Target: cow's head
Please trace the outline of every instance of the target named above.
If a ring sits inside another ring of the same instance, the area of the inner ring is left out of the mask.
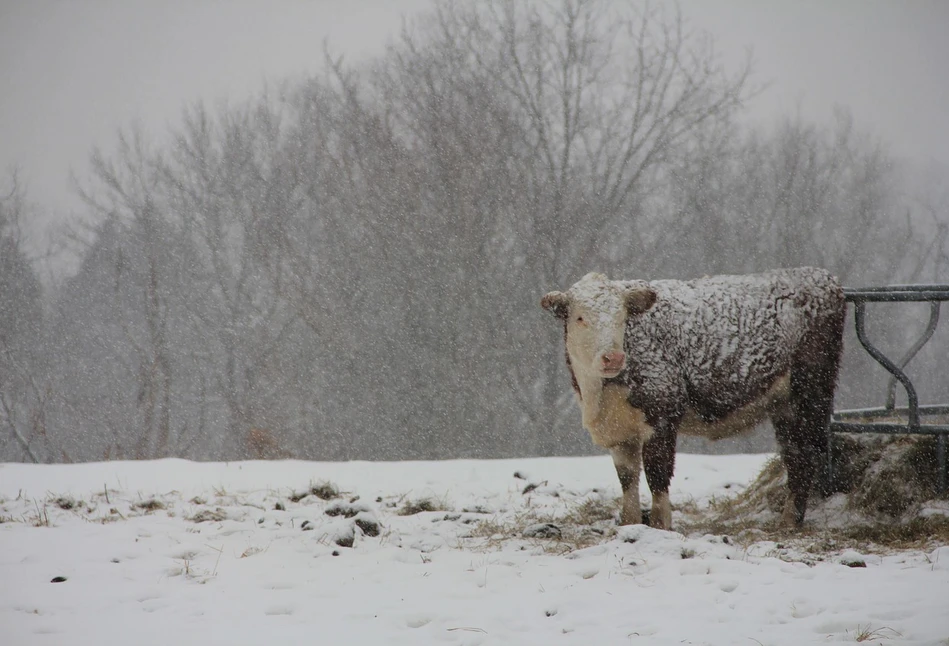
[[[567,351],[572,368],[587,375],[608,378],[616,377],[625,368],[626,360],[623,344],[628,317],[644,313],[656,302],[657,294],[644,283],[633,283],[612,281],[602,274],[589,273],[576,283],[566,292],[551,291],[542,298],[541,306],[565,323]]]

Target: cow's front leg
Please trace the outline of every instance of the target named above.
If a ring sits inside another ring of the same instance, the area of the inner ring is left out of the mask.
[[[676,433],[674,427],[667,426],[663,428],[657,428],[654,434],[644,445],[642,451],[642,461],[648,485],[652,494],[652,508],[650,514],[650,525],[655,528],[667,530],[671,529],[671,506],[669,498],[669,489],[674,470],[676,442]]]
[[[642,444],[637,441],[631,441],[614,446],[610,450],[621,486],[623,498],[619,524],[626,525],[642,523],[642,514],[639,495],[640,474],[642,466]]]

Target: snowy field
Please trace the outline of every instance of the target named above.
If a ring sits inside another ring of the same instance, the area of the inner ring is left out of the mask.
[[[605,457],[390,463],[320,463],[296,462],[195,463],[179,460],[43,466],[0,464],[0,643],[4,645],[253,644],[707,644],[788,645],[839,643],[949,645],[949,546],[872,555],[830,550],[815,556],[764,540],[749,542],[721,536],[683,535],[638,526],[618,528],[601,514],[619,493],[610,458]],[[768,456],[679,456],[672,504],[705,504],[713,496],[733,495],[752,479]],[[575,520],[598,510],[586,524]]]

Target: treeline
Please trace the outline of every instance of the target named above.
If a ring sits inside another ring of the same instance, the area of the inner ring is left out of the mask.
[[[763,131],[742,125],[743,107],[753,92],[750,63],[730,72],[721,65],[710,38],[690,33],[681,17],[634,5],[567,0],[554,7],[515,2],[438,4],[369,65],[351,66],[328,55],[321,76],[288,81],[240,104],[189,107],[168,137],[153,142],[137,129],[122,131],[117,149],[93,152],[92,175],[81,186],[91,225],[73,233],[85,243],[77,273],[44,298],[17,226],[33,208],[16,184],[0,206],[0,460],[69,461],[177,456],[196,459],[299,458],[327,460],[572,455],[593,450],[580,426],[563,364],[562,331],[539,309],[539,297],[595,268],[617,277],[684,277],[806,264],[826,266],[851,285],[933,280],[947,271],[947,194],[909,192],[905,174],[880,143],[860,133],[844,110],[823,126],[792,116]],[[838,403],[874,404],[882,381],[852,341]],[[918,311],[889,309],[871,331],[898,347],[908,342]],[[947,377],[934,366],[922,376],[929,393],[947,393]],[[768,439],[759,435],[728,450],[767,448]],[[945,354],[945,335],[932,341]]]

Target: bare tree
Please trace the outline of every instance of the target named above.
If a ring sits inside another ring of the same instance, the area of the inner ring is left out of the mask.
[[[939,200],[910,204],[884,146],[860,135],[844,112],[826,129],[791,117],[773,130],[750,130],[735,119],[751,92],[749,61],[730,74],[721,66],[710,38],[691,31],[680,14],[632,2],[491,0],[444,3],[409,25],[380,59],[354,67],[328,55],[324,73],[265,90],[244,103],[187,109],[167,144],[148,146],[140,132],[126,133],[114,155],[96,154],[85,196],[94,218],[78,274],[66,282],[52,305],[46,357],[52,388],[15,386],[43,405],[54,442],[78,459],[173,455],[217,459],[294,456],[323,459],[387,459],[589,453],[571,399],[560,331],[539,311],[539,296],[595,269],[626,277],[684,276],[806,263],[826,265],[849,282],[938,275],[948,261]],[[28,415],[18,411],[6,444],[21,458],[47,459]],[[932,238],[920,239],[921,223],[932,220]],[[897,330],[905,319],[891,316],[884,331]]]
[[[331,59],[327,79],[312,82],[294,99],[300,126],[295,167],[303,167],[306,218],[289,228],[283,243],[290,269],[283,286],[313,332],[352,352],[363,352],[387,367],[384,381],[356,366],[342,366],[337,378],[354,384],[372,382],[378,426],[400,428],[399,451],[481,451],[527,442],[531,454],[579,450],[583,443],[572,422],[557,335],[535,312],[538,295],[596,261],[612,266],[643,266],[643,228],[637,209],[646,198],[652,177],[698,129],[729,121],[746,95],[747,68],[730,78],[723,72],[707,39],[687,33],[681,17],[594,2],[564,2],[554,6],[497,2],[442,5],[406,32],[370,70],[353,70]],[[504,430],[514,425],[527,428],[514,436]],[[538,357],[544,357],[544,373],[537,375]],[[337,330],[339,319],[350,323],[349,330]]]
[[[47,461],[52,458],[46,427],[46,412],[51,390],[43,369],[40,341],[43,335],[43,321],[40,284],[24,248],[23,224],[31,209],[16,170],[12,170],[9,177],[9,188],[0,193],[0,424],[4,429],[4,441],[0,441],[0,452],[7,440],[12,440],[20,452],[33,462]]]
[[[510,210],[506,228],[514,245],[504,255],[518,260],[519,299],[528,300],[592,267],[647,272],[651,255],[645,242],[648,229],[640,211],[653,177],[698,130],[713,122],[729,122],[749,94],[750,62],[730,77],[720,65],[710,37],[690,33],[681,15],[632,4],[566,0],[555,4],[500,2],[441,5],[418,37],[406,33],[401,50],[406,57],[427,47],[445,57],[448,52],[475,72],[474,77],[490,82],[511,116],[524,174],[517,189],[525,195],[522,208]],[[557,332],[548,327],[543,336],[519,339],[509,350],[520,355],[542,358],[540,376],[533,361],[506,363],[503,379],[520,398],[539,453],[552,453],[567,440],[564,376]],[[544,324],[523,309],[512,322],[521,331]]]
[[[285,264],[279,240],[284,222],[291,219],[301,205],[300,175],[284,155],[285,131],[281,114],[265,92],[257,99],[239,107],[223,107],[214,117],[200,104],[184,114],[183,126],[175,135],[174,153],[162,164],[162,181],[167,188],[171,204],[200,268],[200,295],[191,308],[190,322],[205,341],[204,353],[212,358],[215,385],[228,413],[224,440],[231,448],[243,446],[241,438],[252,428],[268,428],[279,437],[291,421],[281,412],[280,385],[293,385],[278,359],[282,345],[293,332],[298,316],[283,300]]]
[[[115,157],[108,157],[96,148],[91,159],[95,188],[81,191],[81,195],[93,211],[126,233],[119,238],[128,238],[132,244],[124,249],[120,246],[116,251],[115,264],[116,297],[121,299],[125,285],[133,291],[131,304],[138,316],[120,322],[127,342],[137,358],[137,401],[141,416],[141,427],[134,442],[133,456],[140,459],[169,455],[171,428],[172,359],[168,329],[170,306],[174,285],[172,275],[175,261],[170,255],[174,248],[166,208],[156,190],[156,157],[149,149],[142,131],[136,128],[129,132],[121,132]],[[133,325],[139,319],[142,326]]]
[[[918,171],[911,171],[914,180],[908,188],[914,209],[918,215],[915,221],[927,241],[918,247],[918,252],[908,258],[912,264],[907,268],[908,280],[929,280],[934,282],[945,281],[949,275],[949,165],[931,162]]]

